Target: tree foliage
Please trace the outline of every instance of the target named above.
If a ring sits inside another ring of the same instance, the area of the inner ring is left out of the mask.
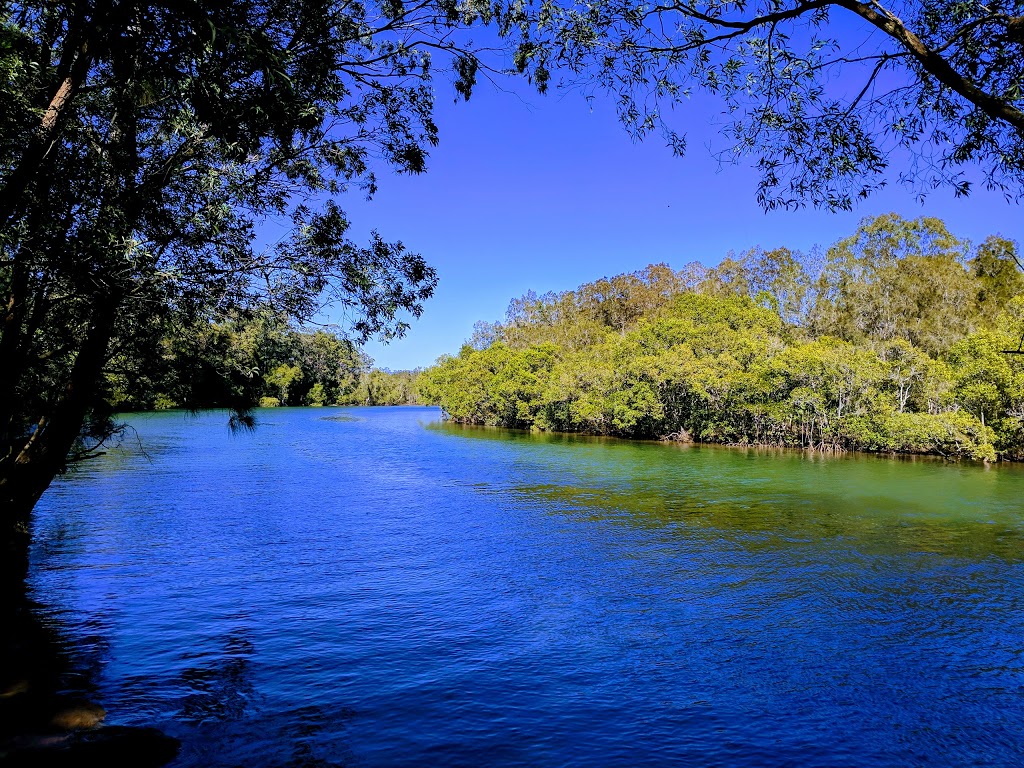
[[[1024,457],[1024,358],[1002,352],[1018,344],[1024,299],[1015,243],[993,236],[975,248],[950,234],[941,221],[887,215],[864,221],[855,234],[836,243],[822,255],[758,249],[725,259],[713,270],[691,266],[678,273],[663,265],[592,283],[562,294],[530,295],[512,302],[505,322],[490,327],[490,344],[466,344],[456,356],[445,357],[422,375],[421,393],[457,422],[625,436],[815,448],[930,453],[984,459]]]
[[[984,183],[1018,200],[1024,192],[1024,4],[1019,0],[893,0],[865,2],[858,0],[718,0],[636,3],[631,0],[530,0],[504,19],[519,41],[517,65],[545,86],[555,70],[570,71],[567,81],[589,93],[610,92],[624,121],[638,136],[660,129],[675,151],[682,153],[687,143],[674,124],[671,109],[692,99],[718,104],[727,143],[722,158],[754,157],[761,175],[758,199],[767,208],[813,205],[845,210],[886,183],[895,167],[898,178],[923,193],[938,185],[951,185],[958,195],[971,190],[972,168],[980,168]]]
[[[103,388],[106,398],[106,413],[177,408],[193,411],[214,408],[235,410],[236,419],[252,419],[251,406],[401,405],[418,403],[417,371],[389,371],[373,368],[373,362],[352,339],[341,337],[322,328],[310,332],[296,329],[285,315],[265,307],[253,312],[235,312],[220,322],[200,322],[157,340],[156,348],[137,360],[122,353],[107,370]],[[253,423],[245,420],[240,425]]]
[[[223,324],[236,312],[252,312],[264,304],[301,322],[329,303],[349,308],[353,340],[400,335],[434,290],[436,275],[420,256],[375,234],[366,245],[351,241],[349,220],[332,199],[350,187],[372,193],[380,168],[418,174],[438,136],[432,117],[432,53],[453,65],[460,92],[468,94],[474,75],[460,60],[474,53],[457,45],[452,32],[471,24],[489,6],[442,1],[413,4],[319,0],[221,0],[214,2],[146,3],[127,0],[0,2],[0,383],[0,503],[23,528],[25,515],[77,444],[85,456],[109,434],[103,385],[122,363],[156,367],[167,343],[226,345],[227,358],[237,353],[223,337]],[[279,394],[286,400],[313,381],[279,370]],[[241,410],[251,386],[233,386]]]

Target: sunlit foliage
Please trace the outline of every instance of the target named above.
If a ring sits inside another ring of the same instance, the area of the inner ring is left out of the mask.
[[[1019,345],[1024,297],[1013,298],[1022,284],[1015,243],[991,237],[976,248],[950,234],[940,221],[887,215],[864,221],[856,233],[820,254],[758,249],[725,259],[717,268],[674,271],[663,265],[585,285],[574,291],[512,301],[507,319],[422,374],[423,397],[439,403],[450,418],[461,422],[624,436],[802,447],[825,450],[920,452],[981,459],[1024,458],[1024,356],[1005,354]]]

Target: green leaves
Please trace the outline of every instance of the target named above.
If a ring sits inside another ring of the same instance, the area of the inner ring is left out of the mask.
[[[520,4],[504,31],[520,46],[515,65],[521,72],[537,60],[564,74],[564,85],[605,92],[615,103],[622,123],[638,138],[658,127],[677,153],[684,144],[670,116],[697,89],[713,96],[725,118],[716,155],[736,162],[749,157],[761,173],[756,199],[766,209],[812,206],[844,211],[896,180],[923,197],[938,186],[950,186],[956,195],[968,195],[972,187],[965,173],[979,168],[986,184],[1017,200],[1024,194],[1024,75],[1019,64],[1024,53],[1024,20],[1019,3],[1004,6],[946,0],[917,2],[853,3],[825,0],[673,3],[643,6],[628,0],[597,0],[589,2],[539,0]]]
[[[1013,257],[1015,245],[990,238],[969,261],[967,244],[953,237],[940,222],[884,216],[863,223],[858,233],[830,248],[820,280],[814,281],[817,259],[785,250],[756,251],[725,259],[716,269],[692,268],[677,273],[663,265],[590,283],[562,294],[527,295],[512,302],[504,324],[487,324],[457,356],[445,358],[422,375],[432,397],[450,418],[459,422],[648,438],[682,434],[713,442],[778,445],[813,449],[923,452],[977,459],[1024,458],[1024,359],[1003,354],[1024,332],[1019,316],[1024,296],[1008,302],[1004,295],[1020,278]],[[990,330],[971,333],[975,323],[985,323],[974,302],[979,290],[1006,309]],[[872,319],[889,312],[896,318],[891,327]]]

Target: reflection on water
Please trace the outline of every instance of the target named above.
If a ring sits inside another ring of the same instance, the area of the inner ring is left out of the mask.
[[[514,495],[525,503],[538,503],[548,509],[589,519],[670,531],[687,540],[705,531],[718,538],[735,538],[750,547],[788,547],[793,541],[828,542],[837,537],[855,538],[859,546],[878,551],[933,551],[961,557],[999,557],[1018,561],[1024,556],[1024,468],[1014,465],[993,467],[918,456],[877,457],[865,454],[828,454],[780,449],[634,443],[619,440],[572,435],[538,435],[502,429],[439,424],[431,428],[465,438],[563,446],[567,449],[538,452],[529,457],[535,467],[556,477],[553,483],[480,485],[480,490]]]
[[[217,721],[241,720],[257,708],[254,699],[257,693],[251,679],[251,657],[256,649],[245,636],[244,630],[240,628],[232,631],[225,639],[223,651],[213,660],[201,657],[196,659],[197,666],[186,669],[181,675],[181,685],[189,693],[182,698],[178,719],[194,723]]]
[[[148,455],[131,445],[60,482],[46,495],[36,519],[31,588],[60,618],[113,723],[157,725],[185,742],[178,765],[663,765],[1006,765],[1024,762],[1024,473],[1021,468],[647,443],[457,427],[439,423],[434,409],[280,409],[267,413],[255,435],[231,435],[222,415],[153,414],[131,419]]]

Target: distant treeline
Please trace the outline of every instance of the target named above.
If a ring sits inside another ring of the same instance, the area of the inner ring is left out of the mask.
[[[800,253],[784,248],[732,255],[712,270],[694,262],[678,272],[663,265],[590,283],[563,294],[528,295],[512,302],[504,323],[481,323],[457,356],[444,357],[421,375],[422,399],[440,404],[447,416],[458,422],[624,436],[815,448],[928,453],[983,459],[1024,459],[1024,356],[1006,353],[1019,348],[1024,330],[1024,280],[1015,243],[993,235],[975,247],[950,233],[941,221],[927,217],[909,221],[892,214],[863,221],[857,232],[822,252]]]
[[[153,341],[157,349],[143,360],[117,359],[116,372],[107,377],[108,402],[114,410],[232,408],[242,412],[257,404],[263,407],[303,405],[399,405],[417,403],[416,379],[419,371],[394,372],[372,368],[373,361],[352,342],[324,330],[308,332],[294,329],[283,316],[265,308],[253,312],[163,333]]]

